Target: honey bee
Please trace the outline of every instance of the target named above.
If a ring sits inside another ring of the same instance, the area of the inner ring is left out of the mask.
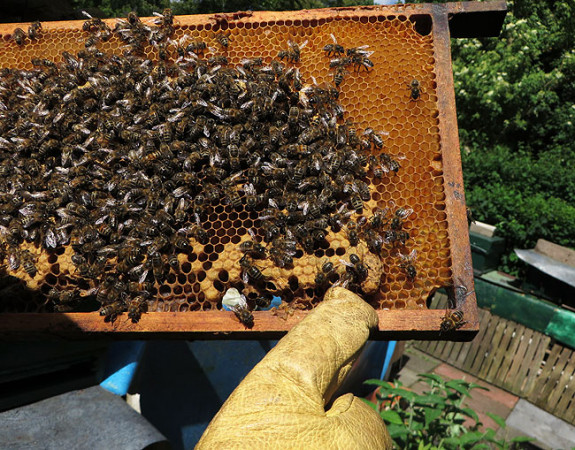
[[[382,136],[371,128],[366,128],[363,134],[370,140],[370,142],[374,144],[375,148],[379,149],[383,147],[383,140]],[[386,133],[384,134],[388,134],[390,133]]]
[[[26,37],[26,33],[20,28],[15,28],[12,34],[12,39],[17,45],[22,46]]]
[[[65,304],[71,303],[78,299],[78,298],[80,294],[80,290],[77,288],[76,288],[69,290],[65,290],[61,292],[59,292],[59,294],[58,298],[60,303]]]
[[[163,260],[159,252],[154,252],[149,255],[148,260],[152,270],[153,275],[157,282],[161,282],[165,275],[165,268]]]
[[[410,237],[408,232],[404,230],[398,230],[400,231],[392,230],[386,230],[384,234],[384,243],[390,243],[394,244],[399,243],[404,245]]]
[[[322,264],[317,273],[314,281],[316,285],[323,287],[329,283],[329,279],[331,275],[335,272],[335,267],[333,263],[326,259]]]
[[[350,199],[350,203],[353,209],[357,212],[361,211],[363,209],[364,205],[362,198],[358,193],[354,193],[351,197]]]
[[[252,328],[254,324],[254,318],[251,312],[247,303],[246,297],[242,294],[235,288],[229,288],[222,300],[222,305],[232,310],[240,322],[249,328]]]
[[[154,23],[159,26],[163,28],[171,28],[173,24],[174,16],[172,10],[169,8],[165,8],[162,13],[153,12],[153,15],[157,17],[154,19]]]
[[[346,226],[346,231],[348,240],[351,246],[357,246],[359,243],[360,239],[359,232],[359,228],[356,222],[354,221],[349,221]]]
[[[399,208],[395,213],[394,217],[391,219],[390,228],[396,231],[401,230],[403,226],[403,221],[413,213],[413,208]]]
[[[409,84],[408,86],[410,90],[410,100],[413,101],[417,101],[420,97],[421,92],[420,90],[421,86],[419,81],[415,79],[413,79]]]
[[[214,37],[219,44],[225,49],[227,49],[229,45],[229,42],[233,40],[229,37],[231,33],[217,32]]]
[[[29,276],[33,278],[36,276],[37,272],[37,267],[36,269],[34,258],[31,253],[27,250],[23,250],[21,253],[21,257],[22,265],[25,271]]]
[[[463,320],[464,314],[462,310],[446,310],[445,316],[444,316],[440,325],[440,334],[442,333],[457,330],[469,322]]]
[[[256,241],[256,236],[254,230],[250,228],[248,231],[253,240],[244,241],[240,244],[239,249],[244,253],[255,259],[264,259],[267,255],[267,251],[265,247]]]
[[[36,39],[40,36],[39,35],[42,30],[42,26],[40,22],[39,21],[35,21],[29,26],[28,31],[28,36],[32,41],[32,39]]]
[[[338,44],[336,39],[334,35],[330,33],[330,36],[333,42],[324,46],[323,51],[325,51],[328,57],[330,57],[338,55],[342,55],[346,52],[345,51],[344,47]]]
[[[146,298],[143,294],[130,300],[127,305],[128,318],[134,323],[137,323],[140,319],[143,313],[147,312],[148,308],[148,303]]]
[[[333,75],[333,80],[336,87],[339,87],[344,80],[346,75],[349,73],[344,67],[340,66],[336,66]]]
[[[278,58],[281,60],[286,59],[286,61],[292,63],[296,63],[300,61],[301,54],[301,50],[306,46],[308,41],[307,40],[300,44],[290,41],[288,41],[288,48],[285,50],[281,50],[278,54]]]
[[[370,56],[372,52],[366,52],[364,53],[360,53],[354,54],[351,58],[348,56],[351,60],[351,64],[355,67],[358,72],[360,71],[362,67],[367,71],[375,66],[368,56]]]
[[[225,189],[224,193],[226,202],[232,206],[232,208],[236,209],[240,209],[242,206],[242,200],[237,189],[234,187],[230,187],[226,189]]]
[[[408,255],[404,255],[400,253],[398,254],[403,262],[398,265],[405,270],[409,281],[413,281],[417,275],[417,271],[415,267],[415,261],[417,252],[414,248]]]
[[[379,254],[381,251],[384,243],[384,239],[379,233],[372,229],[367,229],[364,233],[364,239],[369,249],[372,253]]]
[[[264,277],[259,267],[255,266],[251,257],[246,254],[240,259],[239,263],[242,270],[242,280],[247,284],[252,280],[258,282],[264,280]]]
[[[339,260],[346,268],[346,274],[344,286],[345,288],[345,284],[350,283],[358,285],[366,279],[369,273],[369,266],[363,262],[363,260],[356,254],[350,254],[349,258],[349,262],[342,259]]]
[[[394,158],[390,155],[386,153],[381,153],[380,156],[381,167],[387,174],[390,170],[397,173],[401,166],[398,160],[405,159],[405,156],[401,155]]]
[[[209,236],[207,231],[202,228],[200,224],[199,215],[196,214],[196,224],[193,224],[188,227],[177,230],[187,236],[191,237],[203,245],[207,244],[209,240]]]
[[[99,312],[100,316],[105,316],[105,322],[109,322],[112,323],[116,321],[118,315],[125,311],[125,305],[124,301],[116,301],[112,303],[101,308]]]
[[[344,69],[352,64],[352,59],[348,57],[341,57],[339,58],[335,58],[330,60],[329,68],[340,68]]]
[[[273,240],[271,247],[269,250],[269,256],[276,266],[283,268],[293,265],[293,258],[297,251],[297,241],[293,237],[292,233],[288,230],[286,237],[278,237]]]
[[[389,212],[389,208],[382,209],[378,207],[373,210],[372,217],[368,219],[368,226],[373,229],[381,229],[387,222],[387,215]]]

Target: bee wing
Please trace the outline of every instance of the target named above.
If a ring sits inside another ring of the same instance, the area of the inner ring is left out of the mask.
[[[342,259],[339,259],[340,262],[344,265],[348,267],[354,267],[354,265],[350,262],[346,261]]]
[[[336,45],[337,43],[337,41],[335,36],[333,35],[335,34],[330,34],[330,36],[332,40]]]
[[[415,249],[413,249],[409,254],[407,257],[410,261],[414,261],[416,258],[417,254],[417,250]]]
[[[308,41],[309,40],[305,40],[303,43],[299,44],[299,48],[300,50],[304,48],[307,45]]]
[[[94,18],[87,12],[83,10],[80,12],[86,17],[90,19]]]
[[[47,248],[56,248],[58,243],[56,236],[54,232],[50,227],[46,232],[45,239],[45,244]]]
[[[410,216],[413,212],[413,209],[411,208],[403,208],[402,210],[398,212],[398,216],[403,219],[405,219]]]

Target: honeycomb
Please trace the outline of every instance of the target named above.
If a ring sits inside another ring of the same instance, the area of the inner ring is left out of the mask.
[[[345,227],[339,232],[329,231],[323,245],[311,254],[298,251],[291,268],[281,268],[266,259],[256,261],[266,278],[265,292],[280,296],[294,308],[310,309],[321,300],[324,290],[314,282],[321,265],[329,261],[337,268],[330,282],[340,281],[345,270],[342,261],[349,261],[351,254],[358,254],[369,268],[369,274],[362,286],[367,301],[378,309],[424,309],[429,295],[439,287],[449,285],[451,278],[450,241],[446,211],[436,89],[433,32],[423,34],[418,31],[416,20],[406,12],[396,15],[387,15],[374,11],[319,15],[309,20],[295,14],[269,13],[264,21],[249,14],[175,17],[173,41],[185,36],[208,43],[204,58],[225,54],[232,66],[239,65],[243,59],[261,57],[268,65],[289,42],[306,43],[297,66],[306,81],[315,79],[318,84],[333,82],[333,71],[323,49],[335,36],[338,44],[348,48],[368,44],[374,68],[370,70],[349,70],[339,88],[339,102],[345,110],[345,118],[353,122],[359,132],[371,128],[384,134],[384,151],[397,158],[401,166],[397,172],[391,171],[378,180],[369,172],[371,200],[365,203],[363,211],[349,217],[355,221],[371,217],[376,209],[412,208],[413,212],[406,218],[402,228],[411,236],[404,246],[385,245],[380,255],[374,255],[363,241],[351,247]],[[262,292],[243,282],[240,245],[251,239],[250,228],[262,239],[260,212],[237,208],[222,202],[210,204],[206,220],[202,224],[210,239],[204,246],[192,239],[193,251],[178,254],[179,269],[170,269],[163,284],[154,284],[148,311],[192,311],[220,309],[223,295],[229,287],[237,287],[247,295],[251,308]],[[23,264],[16,270],[5,269],[7,274],[26,283],[23,290],[45,295],[34,295],[31,301],[24,303],[19,300],[21,294],[13,285],[6,288],[0,308],[5,311],[50,311],[51,303],[46,297],[51,290],[68,291],[78,288],[83,299],[93,296],[99,287],[78,278],[76,266],[72,262],[73,251],[70,245],[49,251],[25,242],[21,246],[34,258],[37,274],[30,276]],[[83,49],[87,35],[80,22],[45,24],[40,37],[18,45],[8,32],[0,36],[0,65],[5,68],[32,69],[31,58],[49,58],[60,62],[62,50],[74,54]],[[114,34],[108,41],[96,43],[102,52],[121,54],[126,44]],[[414,264],[418,275],[409,278],[400,255],[406,255],[415,250],[417,254]],[[411,99],[410,83],[413,79],[420,82],[420,97]],[[158,51],[151,46],[145,46],[145,57],[158,63]],[[217,35],[222,32],[229,37],[229,47],[223,48],[217,43]],[[77,306],[86,310],[97,308],[97,303],[87,301]],[[147,24],[153,19],[141,19]]]

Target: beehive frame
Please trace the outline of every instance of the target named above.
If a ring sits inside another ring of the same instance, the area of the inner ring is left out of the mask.
[[[444,202],[443,213],[446,223],[446,237],[450,270],[446,277],[472,289],[473,280],[468,238],[455,112],[449,41],[449,20],[488,11],[504,11],[504,4],[498,2],[485,5],[475,4],[423,5],[401,5],[393,8],[363,7],[281,13],[264,12],[245,13],[214,16],[185,16],[176,18],[179,25],[213,25],[223,20],[232,33],[234,29],[252,30],[250,34],[265,33],[268,26],[281,25],[297,36],[297,29],[315,30],[329,24],[339,23],[343,26],[361,27],[384,23],[406,24],[413,32],[418,26],[429,49],[427,69],[432,75],[425,83],[424,92],[436,102],[436,120],[439,145],[438,157],[431,158],[429,170],[438,172],[441,185],[437,187]],[[97,313],[45,313],[0,314],[0,332],[21,333],[43,332],[52,334],[87,333],[112,333],[128,337],[136,333],[139,337],[178,333],[206,336],[215,334],[220,337],[238,333],[245,337],[257,334],[262,337],[287,331],[305,315],[306,311],[295,310],[292,315],[283,316],[267,312],[254,312],[255,326],[249,331],[232,314],[221,311],[167,312],[149,312],[136,324],[121,317],[112,324],[104,323]],[[403,309],[379,310],[380,320],[379,330],[375,336],[379,338],[436,338],[444,312],[424,309],[425,298],[418,301],[419,309]],[[444,334],[439,338],[471,339],[477,331],[477,319],[475,297],[471,293],[467,298],[462,308],[468,323],[458,331]],[[43,24],[46,30],[76,30],[81,28],[82,21]],[[0,33],[6,38],[16,26],[22,26],[27,24],[10,24],[0,27]],[[399,91],[413,75],[405,73],[406,80],[400,79],[393,88]],[[440,285],[436,284],[426,291],[427,295]]]

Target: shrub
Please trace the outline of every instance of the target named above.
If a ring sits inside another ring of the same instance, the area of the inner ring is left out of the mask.
[[[461,380],[446,381],[436,374],[420,374],[419,378],[430,386],[422,395],[403,388],[400,382],[395,382],[395,385],[379,380],[367,380],[366,384],[378,386],[377,403],[364,400],[369,406],[379,412],[387,427],[396,448],[403,449],[488,449],[493,447],[507,449],[511,444],[533,440],[526,437],[517,437],[507,441],[495,438],[495,430],[488,428],[482,431],[477,413],[473,409],[463,406],[464,397],[471,397],[470,391],[477,388],[486,389],[478,385]],[[505,428],[505,420],[495,414],[487,413],[501,428]],[[472,421],[473,425],[464,425],[468,419]]]

